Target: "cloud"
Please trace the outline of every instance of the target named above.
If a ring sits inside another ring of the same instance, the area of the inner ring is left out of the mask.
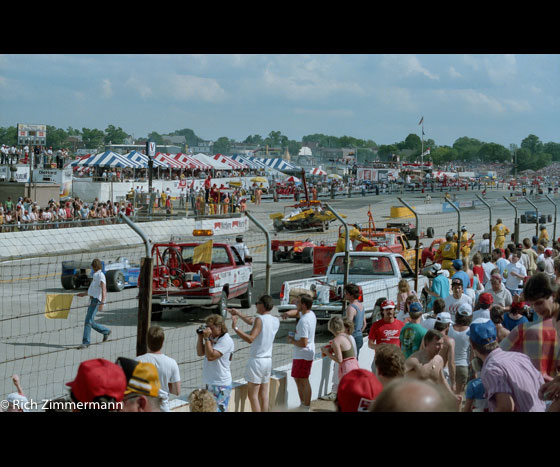
[[[132,76],[125,82],[125,86],[131,88],[139,93],[142,98],[147,98],[152,96],[152,89],[145,83],[141,81],[137,78]]]
[[[482,114],[495,114],[518,113],[523,113],[531,110],[531,106],[527,101],[520,99],[501,99],[487,95],[482,92],[472,89],[459,89],[457,90],[439,90],[434,92],[434,95],[447,104],[457,102],[466,104],[468,110],[473,113]],[[459,107],[456,111],[461,111]]]
[[[439,80],[439,76],[431,72],[421,64],[418,58],[413,55],[385,55],[381,61],[380,65],[397,76],[409,76],[418,74],[426,77],[432,80]]]
[[[190,101],[197,100],[216,103],[222,101],[227,97],[226,93],[217,80],[210,78],[206,78],[190,75],[170,74],[166,80],[169,86],[166,92],[172,97],[178,100]]]
[[[461,73],[460,73],[452,66],[450,66],[448,70],[449,75],[453,78],[460,78],[462,77]]]
[[[109,98],[113,96],[113,92],[111,80],[106,78],[102,80],[102,96],[105,98]]]

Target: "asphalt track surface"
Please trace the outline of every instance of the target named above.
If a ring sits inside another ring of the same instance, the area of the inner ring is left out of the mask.
[[[111,339],[102,345],[100,335],[92,331],[92,345],[87,350],[76,350],[81,341],[87,298],[74,297],[73,306],[82,312],[70,313],[68,320],[48,320],[43,316],[46,294],[65,293],[60,284],[60,262],[71,257],[57,257],[55,264],[52,259],[14,261],[0,264],[0,295],[2,299],[0,314],[0,372],[4,377],[0,381],[0,398],[14,391],[10,376],[15,373],[21,375],[23,388],[34,402],[66,394],[64,383],[72,380],[81,361],[91,358],[105,358],[114,362],[118,356],[135,357],[138,289],[132,288],[119,292],[109,292],[107,309],[97,314],[96,321],[112,329]],[[186,313],[180,310],[165,312],[163,321],[156,323],[164,328],[167,337],[163,352],[179,361],[182,379],[182,396],[187,396],[190,391],[201,384],[201,359],[195,355],[196,329],[210,311],[202,310]],[[348,222],[359,222],[367,226],[367,211],[371,208],[377,226],[384,226],[386,222],[396,220],[388,218],[392,207],[399,205],[398,195],[413,206],[424,205],[425,195],[410,192],[402,194],[344,197],[321,200],[345,216]],[[252,254],[255,283],[253,291],[253,303],[265,290],[265,269],[266,263],[265,236],[252,225],[244,238]],[[285,281],[312,276],[312,265],[286,261],[272,264],[271,294],[278,304],[281,285]],[[488,210],[484,205],[476,208],[461,209],[461,225],[465,225],[478,243],[488,228]],[[449,229],[458,230],[457,213],[421,214],[419,223],[421,231],[433,226],[436,237],[442,237]],[[275,343],[272,368],[290,363],[293,349],[286,342],[287,333],[295,327],[294,321],[283,321]],[[486,200],[499,200],[492,208],[493,225],[499,217],[513,231],[514,209],[502,199],[510,196],[508,190],[488,190]],[[272,238],[285,239],[311,239],[316,242],[335,242],[340,222],[335,221],[327,232],[290,232],[272,233]],[[249,205],[248,210],[268,229],[273,230],[269,215],[294,203],[290,199],[276,203],[265,201],[259,206]],[[231,367],[234,380],[242,377],[249,346],[232,333],[237,351]],[[544,197],[530,197],[544,214],[554,215],[554,205]],[[520,224],[520,238],[531,237],[536,233],[535,224]],[[316,337],[317,348],[329,340],[331,335],[321,326]],[[139,259],[144,251],[140,246],[117,254]],[[455,192],[458,202],[476,199],[474,191]],[[528,203],[520,199],[517,203],[519,214],[534,208]],[[441,203],[444,193],[430,193],[432,204]],[[100,253],[92,253],[79,258],[88,262]],[[243,312],[249,315],[255,315],[255,305]],[[553,224],[546,223],[551,238],[553,233]],[[239,321],[241,329],[248,331],[250,327]],[[232,299],[230,305],[239,307],[239,301]],[[421,241],[426,247],[432,239],[425,239]],[[557,203],[559,198],[551,196]]]

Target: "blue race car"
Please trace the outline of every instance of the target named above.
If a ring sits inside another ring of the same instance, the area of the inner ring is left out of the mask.
[[[102,261],[102,270],[106,277],[107,291],[120,292],[126,287],[136,287],[138,284],[138,279],[140,271],[140,265],[134,264],[130,264],[127,258],[123,257],[119,257],[115,262],[106,262]],[[89,287],[92,280],[93,271],[91,267],[91,262],[70,260],[72,261],[62,261],[62,270],[61,281],[64,288],[70,290],[82,287]]]

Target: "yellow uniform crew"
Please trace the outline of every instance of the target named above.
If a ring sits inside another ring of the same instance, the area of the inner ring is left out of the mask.
[[[472,248],[474,246],[474,242],[473,240],[469,238],[469,235],[466,229],[462,229],[461,242],[461,255],[463,259],[468,259]]]
[[[449,234],[446,237],[447,241],[441,244],[439,250],[438,248],[437,257],[442,259],[442,269],[448,270],[451,275],[453,275],[455,271],[452,264],[453,260],[457,259],[457,250],[458,246],[457,242],[452,241],[453,236]]]
[[[549,235],[544,225],[543,224],[540,228],[540,234],[538,240],[540,241],[544,239],[545,240],[548,242],[549,242]]]
[[[498,219],[497,224],[493,227],[492,231],[496,233],[496,237],[494,243],[494,247],[502,249],[505,242],[505,236],[510,233],[510,230],[504,225],[503,224],[501,219]]]
[[[352,226],[349,231],[349,238],[351,242],[352,242],[349,249],[351,252],[353,249],[352,243],[356,242],[356,241],[372,245],[369,239],[363,236],[360,231],[356,226]],[[336,245],[335,253],[341,252],[345,252],[345,233],[343,230],[340,235]]]

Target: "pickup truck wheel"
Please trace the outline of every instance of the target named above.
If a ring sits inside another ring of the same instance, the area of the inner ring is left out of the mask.
[[[125,282],[123,272],[118,270],[108,271],[106,275],[107,287],[107,291],[118,292],[122,291],[125,287]]]
[[[61,280],[63,288],[69,290],[77,289],[79,285],[79,281],[77,276],[75,275],[68,275],[64,276],[61,276]]]
[[[217,310],[218,314],[225,318],[227,317],[228,297],[226,292],[224,291],[223,290],[220,298],[220,302],[218,304]]]
[[[241,307],[244,308],[250,308],[252,305],[252,286],[250,282],[249,281],[247,292],[240,297],[241,301]]]
[[[152,321],[160,321],[162,320],[163,308],[161,305],[156,305],[152,304],[151,322]]]

